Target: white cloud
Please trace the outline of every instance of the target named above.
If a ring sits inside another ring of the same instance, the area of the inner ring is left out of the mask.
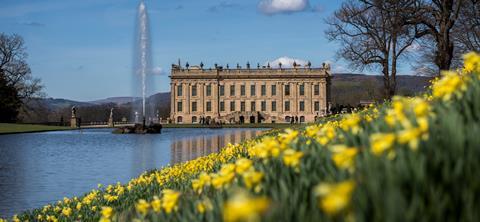
[[[263,13],[269,15],[280,13],[290,13],[302,11],[306,10],[309,6],[309,1],[307,0],[261,0],[258,5],[258,9]]]
[[[155,75],[162,75],[166,74],[165,70],[163,68],[159,67],[154,67],[152,70],[152,74]]]
[[[407,47],[406,51],[411,52],[417,52],[422,50],[423,48],[419,43],[415,42],[414,42],[409,46]]]
[[[282,68],[291,68],[293,67],[293,63],[295,62],[299,65],[304,66],[308,64],[308,61],[307,61],[300,59],[291,58],[286,56],[284,56],[271,61],[269,61],[264,64],[264,66],[267,66],[269,63],[272,68],[279,68],[279,63],[283,64],[282,65]]]

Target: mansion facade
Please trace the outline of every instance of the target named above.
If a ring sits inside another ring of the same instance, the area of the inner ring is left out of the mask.
[[[175,123],[197,123],[204,122],[227,123],[258,123],[313,122],[319,117],[325,116],[329,107],[330,95],[330,68],[328,64],[324,64],[319,68],[312,68],[310,64],[302,67],[294,64],[293,68],[281,68],[259,67],[252,69],[248,63],[246,68],[241,68],[238,64],[236,68],[224,68],[215,64],[215,68],[204,69],[202,65],[189,67],[187,62],[186,68],[179,65],[172,65],[171,76],[171,107],[170,120]]]

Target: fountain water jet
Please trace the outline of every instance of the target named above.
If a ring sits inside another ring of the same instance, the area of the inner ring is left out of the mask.
[[[144,122],[147,117],[153,115],[153,108],[151,104],[148,108],[146,98],[153,93],[151,70],[152,72],[151,63],[151,43],[148,14],[146,6],[143,0],[142,0],[138,7],[136,24],[135,43],[133,65],[134,84],[133,89],[137,98],[141,97],[141,103],[136,105],[132,111],[132,115],[141,110],[141,119],[135,118],[136,123],[141,121]]]
[[[136,99],[141,98],[141,103],[134,101],[133,104],[132,117],[135,121],[135,126],[128,126],[117,128],[114,133],[128,134],[133,133],[137,134],[154,133],[161,133],[162,125],[160,124],[152,124],[151,120],[155,116],[153,102],[147,103],[147,96],[151,95],[153,91],[153,81],[151,63],[151,40],[149,30],[148,14],[146,6],[143,0],[142,0],[138,6],[135,37],[133,67],[133,89]],[[146,124],[147,117],[149,119],[148,126]],[[137,112],[141,109],[141,113]],[[138,118],[140,114],[142,118]]]

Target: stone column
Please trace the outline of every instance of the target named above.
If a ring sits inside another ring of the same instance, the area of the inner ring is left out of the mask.
[[[295,105],[295,115],[298,115],[299,109],[299,98],[298,100],[299,94],[299,83],[297,82],[293,85],[295,85],[295,100],[294,105],[295,103],[294,107]]]
[[[174,118],[175,116],[175,104],[176,100],[175,102],[176,89],[176,85],[175,83],[171,83],[171,110],[170,117],[173,122],[175,122]]]
[[[190,114],[190,93],[191,89],[190,91],[191,84],[189,83],[184,84],[186,85],[186,110],[187,112],[185,113]],[[190,120],[191,122],[191,119]]]
[[[315,114],[314,105],[315,102],[314,97],[314,90],[315,84],[311,83],[310,86],[310,92],[311,90],[310,96],[311,112],[311,113]]]

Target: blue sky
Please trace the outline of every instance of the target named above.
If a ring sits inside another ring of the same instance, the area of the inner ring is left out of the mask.
[[[323,20],[339,7],[342,1],[312,0],[269,0],[261,4],[261,0],[145,0],[149,11],[153,48],[153,66],[162,68],[163,72],[155,76],[156,92],[170,91],[168,75],[171,63],[176,63],[179,57],[183,62],[187,61],[192,65],[202,62],[207,66],[211,66],[215,63],[233,66],[238,62],[243,65],[248,61],[252,64],[269,62],[283,56],[311,61],[313,65],[318,66],[325,61],[331,61],[335,70],[344,71],[346,66],[336,62],[335,55],[336,46],[324,37],[325,24]],[[86,101],[116,96],[126,96],[131,95],[132,58],[135,20],[138,0],[1,0],[0,13],[0,32],[20,34],[24,37],[29,55],[28,61],[32,69],[33,75],[42,79],[48,97],[63,98]]]

